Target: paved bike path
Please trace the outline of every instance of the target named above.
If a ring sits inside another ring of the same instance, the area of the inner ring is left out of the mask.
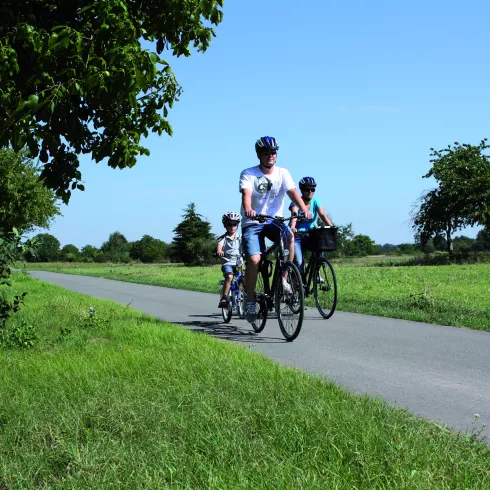
[[[218,338],[239,342],[283,364],[296,367],[314,374],[324,376],[355,393],[384,398],[389,403],[407,408],[413,413],[451,427],[458,431],[473,431],[474,414],[479,414],[477,428],[485,423],[490,425],[490,333],[486,332],[336,311],[330,320],[321,319],[316,309],[307,307],[302,332],[294,342],[288,344],[282,336],[276,319],[272,316],[261,334],[255,334],[246,321],[233,317],[230,324],[224,324],[217,306],[218,295],[129,283],[99,278],[44,272],[31,272],[32,276],[87,295],[116,301],[167,321],[180,324],[190,329],[203,331]],[[486,429],[483,434],[489,436],[490,430]]]

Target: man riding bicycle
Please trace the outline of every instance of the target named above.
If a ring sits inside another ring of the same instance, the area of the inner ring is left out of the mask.
[[[248,301],[246,307],[246,318],[249,323],[255,323],[257,315],[254,295],[258,272],[258,266],[266,238],[276,243],[281,239],[279,226],[270,219],[264,223],[259,223],[253,219],[258,214],[277,216],[283,216],[284,199],[286,194],[304,214],[304,218],[311,219],[312,214],[299,195],[291,175],[287,169],[275,166],[277,158],[278,144],[274,137],[265,136],[258,139],[255,144],[256,155],[259,160],[259,165],[243,170],[240,176],[239,189],[242,194],[242,204],[241,208],[242,220],[242,238],[243,250],[247,260],[247,266],[245,274],[245,284]],[[290,231],[287,245],[289,252],[289,261],[294,259],[294,234]]]

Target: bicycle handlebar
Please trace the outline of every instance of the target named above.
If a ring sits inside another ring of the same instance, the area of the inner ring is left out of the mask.
[[[262,223],[264,223],[267,219],[271,219],[278,222],[282,223],[296,219],[299,221],[306,221],[306,218],[296,215],[289,217],[271,216],[269,215],[257,214],[252,218],[248,218]]]

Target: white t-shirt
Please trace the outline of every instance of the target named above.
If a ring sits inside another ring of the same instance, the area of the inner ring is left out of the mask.
[[[283,216],[284,201],[286,192],[296,187],[294,182],[288,170],[280,167],[274,166],[272,174],[267,175],[263,174],[258,165],[242,171],[240,177],[239,190],[248,189],[252,191],[252,208],[258,214],[264,214],[274,216]],[[259,223],[246,217],[244,209],[242,204],[241,210],[242,220],[242,229],[252,224],[257,224]]]

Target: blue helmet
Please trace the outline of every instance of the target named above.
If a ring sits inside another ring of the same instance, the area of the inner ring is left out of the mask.
[[[279,148],[279,146],[275,138],[270,136],[263,136],[257,140],[255,144],[255,148],[256,152],[260,152],[263,150],[273,150],[277,151]]]
[[[318,185],[313,177],[303,177],[299,182],[299,187],[301,188],[305,186],[311,186],[315,187]]]

